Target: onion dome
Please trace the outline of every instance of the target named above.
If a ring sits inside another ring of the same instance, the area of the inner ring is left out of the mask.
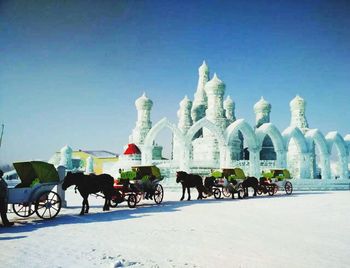
[[[206,93],[208,94],[219,95],[223,95],[225,91],[225,84],[220,80],[216,74],[215,72],[214,75],[212,79],[206,83],[205,88]]]
[[[224,109],[231,109],[235,107],[235,103],[233,101],[230,96],[227,96],[227,97],[224,102],[223,105],[224,103]]]
[[[203,73],[208,74],[209,72],[209,68],[205,61],[204,60],[201,66],[200,66],[198,70],[201,75]]]
[[[133,143],[129,144],[128,144],[126,149],[125,150],[123,154],[126,155],[142,154],[141,153],[141,152],[139,148]]]
[[[188,98],[187,94],[182,101],[180,103],[180,107],[186,108],[184,107],[191,107],[192,105],[192,101]]]
[[[271,104],[268,102],[262,97],[261,98],[254,106],[254,110],[255,112],[268,111],[268,113],[271,109]]]
[[[142,96],[138,98],[135,102],[136,107],[139,109],[151,109],[153,105],[152,99],[151,101],[147,96],[146,97],[145,91]]]
[[[65,146],[62,148],[61,148],[60,152],[64,154],[71,154],[73,151],[71,147],[67,145]]]
[[[298,95],[290,102],[290,108],[293,109],[305,109],[306,104],[305,100]]]

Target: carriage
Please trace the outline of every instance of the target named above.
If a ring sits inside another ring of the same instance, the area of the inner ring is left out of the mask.
[[[221,194],[222,196],[227,197],[233,196],[236,192],[239,198],[244,198],[244,191],[242,187],[242,182],[246,177],[242,169],[238,168],[225,168],[223,169],[212,172],[211,176],[215,178],[214,183],[212,190],[214,197],[217,199],[221,198]]]
[[[284,190],[288,196],[289,195],[292,194],[293,188],[292,184],[290,181],[291,177],[290,172],[286,169],[270,169],[270,170],[263,172],[262,176],[259,183],[258,194],[260,195],[263,193],[267,193],[272,196],[272,195],[276,194],[278,190]]]
[[[28,217],[35,213],[42,219],[51,219],[57,216],[61,208],[61,198],[57,193],[53,191],[53,188],[59,184],[59,176],[57,170],[53,165],[46,162],[38,161],[33,161],[29,162],[18,162],[13,164],[16,171],[21,182],[13,188],[8,188],[8,203],[12,205],[12,209],[15,214],[21,217]]]
[[[110,205],[112,207],[116,207],[120,202],[127,201],[129,207],[133,208],[143,199],[153,199],[156,204],[160,204],[163,200],[164,192],[162,185],[159,183],[163,178],[160,173],[159,167],[154,166],[134,166],[128,171],[120,171],[120,178],[116,180],[114,186],[117,191],[119,191],[121,198],[120,199],[112,198]]]

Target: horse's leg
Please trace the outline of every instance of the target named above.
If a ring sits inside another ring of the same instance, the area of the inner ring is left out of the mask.
[[[245,187],[244,190],[244,196],[246,197],[250,196],[248,194],[248,187]]]
[[[190,187],[187,187],[188,195],[188,201],[192,200],[191,199],[190,192]]]
[[[201,192],[200,186],[197,186],[196,188],[198,192],[198,195],[197,200],[202,199],[203,195],[202,194],[202,190]]]
[[[183,201],[185,194],[185,189],[186,189],[184,185],[182,185],[182,196],[180,200],[181,201]]]
[[[105,203],[103,209],[103,211],[109,211],[109,205],[111,198],[108,194],[107,197],[105,194]]]
[[[84,195],[82,203],[82,208],[80,214],[80,215],[84,215],[85,207],[85,202],[86,198]]]
[[[86,200],[85,204],[86,202],[85,213],[87,213],[89,212],[89,208],[88,195],[86,196]]]

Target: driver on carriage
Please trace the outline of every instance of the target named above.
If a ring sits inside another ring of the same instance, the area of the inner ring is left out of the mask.
[[[14,223],[9,221],[7,217],[8,190],[6,181],[3,178],[3,172],[4,171],[0,170],[0,211],[2,222],[5,227],[9,227],[14,225]]]
[[[145,193],[145,199],[152,199],[154,194],[153,184],[151,183],[157,178],[153,175],[145,175],[141,180],[142,185]]]

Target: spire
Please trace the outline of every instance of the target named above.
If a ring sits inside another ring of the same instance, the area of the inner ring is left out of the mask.
[[[208,66],[204,60],[202,64],[199,68],[198,71],[199,76],[198,80],[197,89],[194,95],[193,105],[191,111],[191,115],[193,122],[195,122],[199,120],[204,117],[205,117],[205,113],[207,106],[207,97],[204,88],[209,79],[209,70]]]
[[[204,74],[209,74],[209,70],[208,66],[205,61],[204,59],[203,62],[201,66],[200,66],[198,70],[199,70],[199,75]]]

